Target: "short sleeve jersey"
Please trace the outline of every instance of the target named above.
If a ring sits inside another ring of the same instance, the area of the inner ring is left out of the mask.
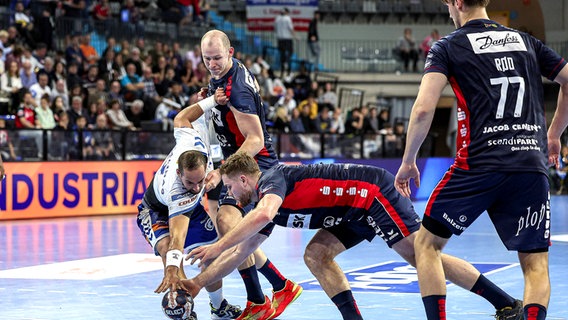
[[[199,204],[204,191],[204,189],[198,194],[194,194],[188,191],[183,185],[176,171],[178,164],[177,160],[182,153],[189,150],[196,150],[202,152],[206,157],[209,153],[209,141],[204,117],[200,117],[197,121],[192,123],[193,128],[174,128],[174,135],[176,142],[175,146],[163,162],[159,169],[155,174],[151,183],[144,196],[145,201],[153,210],[162,211],[168,210],[169,214],[169,218],[182,214],[188,215],[192,213],[194,208]],[[213,170],[213,165],[208,156],[208,163],[206,172]]]
[[[381,193],[381,189],[392,186],[394,182],[392,175],[386,175],[385,170],[381,168],[349,164],[286,165],[279,164],[263,173],[257,184],[258,199],[262,199],[266,194],[274,194],[282,198],[283,202],[273,222],[284,227],[316,229],[330,227],[341,222],[362,219],[376,199],[383,200],[382,203],[388,203]],[[302,219],[298,218],[297,213],[301,213]]]
[[[221,79],[212,79],[209,84],[209,88],[208,95],[213,95],[217,88],[224,88],[226,96],[230,99],[228,105],[218,105],[211,109],[211,116],[217,137],[225,158],[236,152],[244,142],[245,138],[240,131],[236,122],[235,117],[229,106],[233,107],[240,112],[258,116],[263,129],[264,141],[264,146],[255,157],[256,160],[262,170],[269,168],[278,163],[277,157],[272,145],[272,140],[266,129],[265,118],[265,112],[254,77],[244,65],[238,60],[233,58],[233,66]]]
[[[425,73],[436,72],[446,75],[457,99],[457,152],[454,166],[466,170],[488,171],[495,170],[516,172],[527,171],[547,172],[547,142],[542,80],[541,76],[553,80],[566,63],[564,59],[537,39],[525,33],[505,27],[493,21],[484,19],[471,21],[434,44],[427,57],[425,65]]]

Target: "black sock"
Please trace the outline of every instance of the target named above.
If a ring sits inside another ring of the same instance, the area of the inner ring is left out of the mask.
[[[547,310],[545,307],[539,304],[529,304],[524,307],[524,319],[531,320],[543,320],[546,318]]]
[[[265,298],[260,285],[257,272],[255,266],[250,267],[243,270],[238,270],[244,282],[247,294],[247,300],[252,302],[256,304],[261,304],[265,302]]]
[[[446,320],[446,295],[433,295],[427,296],[422,298],[428,320]]]
[[[509,295],[481,274],[476,282],[470,291],[485,298],[489,302],[494,306],[496,310],[500,310],[506,307],[514,306],[515,299]]]
[[[354,299],[351,290],[348,290],[341,292],[330,299],[335,303],[335,304],[339,310],[342,315],[344,320],[361,320],[363,319]]]
[[[272,263],[267,259],[265,264],[260,268],[258,270],[271,284],[273,288],[273,291],[277,291],[282,290],[285,286],[286,279]]]

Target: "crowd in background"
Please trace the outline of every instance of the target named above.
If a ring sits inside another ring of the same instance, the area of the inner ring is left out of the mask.
[[[48,1],[12,1],[11,25],[5,30],[0,30],[0,113],[3,117],[0,128],[31,129],[19,131],[18,139],[34,142],[38,146],[42,146],[42,131],[33,129],[50,129],[63,132],[58,152],[50,151],[50,159],[74,159],[81,153],[81,159],[114,159],[111,135],[99,132],[106,130],[172,129],[172,119],[178,111],[195,101],[195,94],[208,85],[210,75],[202,61],[199,44],[155,41],[149,45],[142,36],[131,40],[118,41],[111,35],[106,35],[106,47],[100,52],[94,48],[91,37],[95,30],[67,35],[64,46],[60,48],[54,45],[39,22],[44,17],[63,15],[81,17],[92,14],[96,19],[104,19],[108,14],[109,1],[90,1],[76,0],[60,2]],[[389,120],[388,111],[364,106],[347,111],[340,106],[334,82],[319,83],[313,80],[307,68],[301,66],[298,71],[285,78],[278,78],[271,67],[261,56],[253,57],[237,51],[235,58],[241,60],[258,81],[265,104],[268,124],[275,133],[326,133],[353,134],[378,133],[403,136],[404,127],[397,133]],[[14,144],[3,129],[0,133],[0,148],[6,161],[17,159]],[[138,21],[134,17],[143,13],[146,1],[124,0],[122,9],[131,11],[130,19],[135,26]],[[196,9],[185,11],[185,17],[192,15],[191,21],[200,21],[199,1],[177,1],[177,5],[183,4]],[[37,154],[41,158],[42,147],[37,147]],[[71,133],[82,130],[81,135]],[[157,1],[164,6],[166,1]]]

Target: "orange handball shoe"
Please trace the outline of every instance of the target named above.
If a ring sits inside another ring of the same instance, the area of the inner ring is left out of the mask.
[[[272,318],[275,318],[282,314],[287,307],[301,295],[303,288],[299,285],[292,281],[288,279],[286,281],[285,287],[279,291],[273,292],[272,305],[276,311]]]
[[[267,320],[272,319],[275,313],[275,309],[273,307],[271,302],[267,296],[265,296],[265,302],[262,304],[257,304],[250,302],[252,301],[247,301],[246,308],[243,310],[241,315],[235,319],[240,320]]]

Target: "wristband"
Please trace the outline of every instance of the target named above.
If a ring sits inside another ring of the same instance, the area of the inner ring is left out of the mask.
[[[183,257],[182,251],[175,249],[171,250],[169,250],[166,255],[166,267],[171,266],[175,266],[179,268],[181,264]]]
[[[215,102],[214,96],[210,96],[210,97],[204,99],[198,102],[197,102],[200,107],[203,111],[205,113],[209,110],[217,105],[216,100]]]

